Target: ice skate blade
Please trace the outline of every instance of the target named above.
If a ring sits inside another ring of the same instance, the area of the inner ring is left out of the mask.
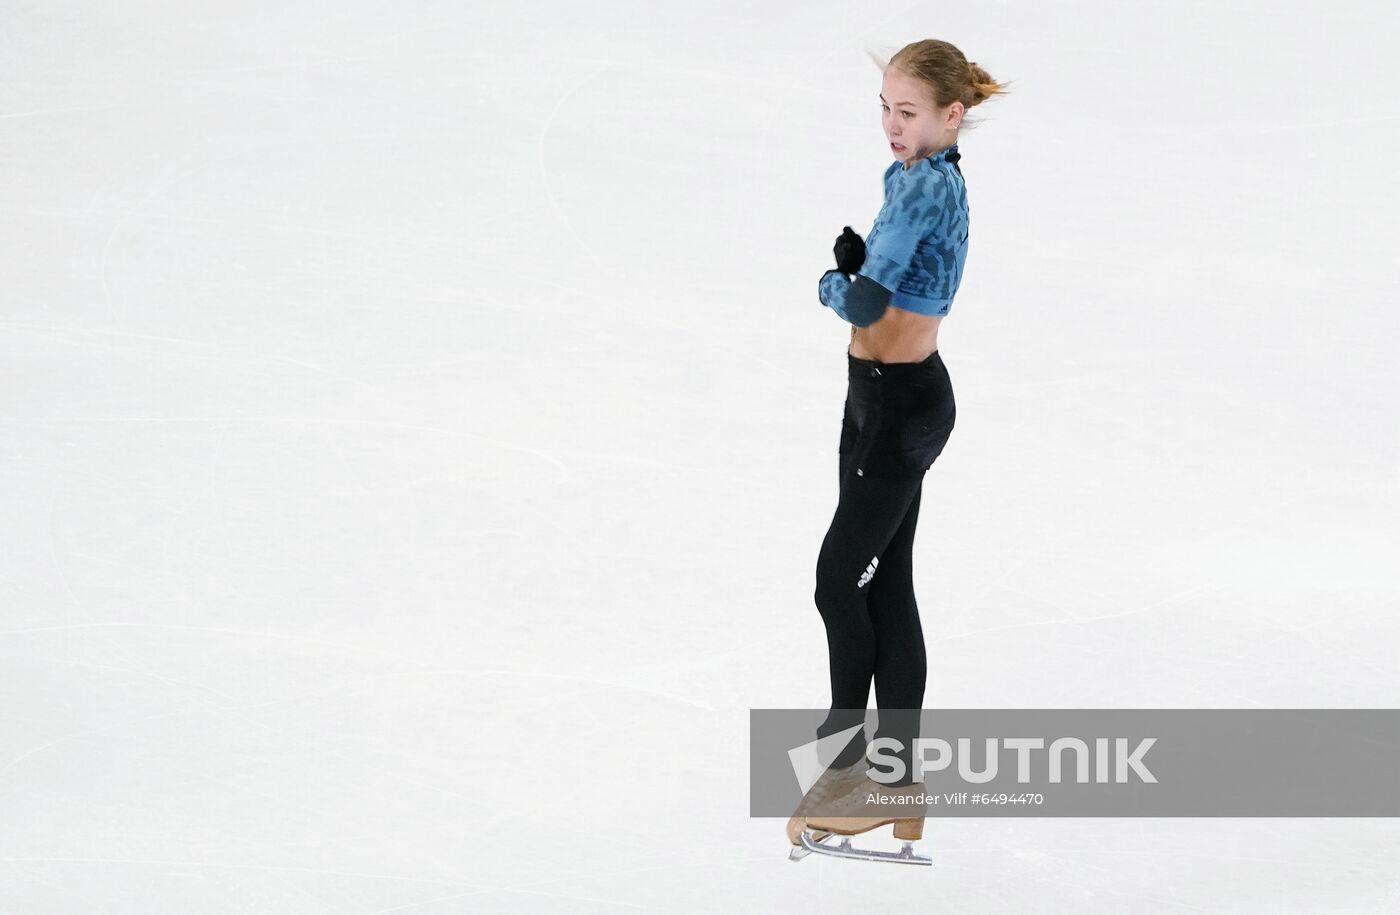
[[[818,831],[814,833],[809,830],[804,830],[801,837],[802,839],[811,841],[815,844],[819,844],[831,838],[832,834],[824,831]],[[809,855],[811,852],[809,848],[804,846],[790,846],[789,860],[796,862]]]
[[[803,855],[813,853],[849,859],[932,866],[931,857],[914,854],[912,842],[905,841],[900,852],[889,852],[853,847],[848,836],[842,836],[839,845],[825,844],[821,841],[815,841],[808,830],[804,830],[800,837],[803,848]],[[798,860],[796,848],[790,856],[790,860]]]

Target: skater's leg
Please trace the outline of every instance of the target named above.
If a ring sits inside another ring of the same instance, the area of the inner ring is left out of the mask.
[[[869,584],[868,606],[877,644],[874,683],[879,714],[877,737],[891,737],[898,740],[902,749],[896,754],[904,764],[903,776],[890,784],[903,787],[914,781],[912,748],[919,729],[919,717],[925,688],[927,665],[925,648],[913,583],[913,547],[921,500],[921,479],[902,522],[881,558],[879,572]]]
[[[869,584],[868,605],[879,648],[874,677],[877,702],[880,707],[915,708],[922,704],[926,675],[926,654],[913,581],[913,548],[921,500],[921,489],[916,489],[900,526],[881,557],[878,574]]]
[[[832,701],[830,715],[818,730],[818,736],[827,736],[862,723],[878,659],[876,631],[867,604],[870,584],[883,574],[883,557],[919,490],[920,480],[894,480],[848,473],[843,479],[837,508],[822,545],[817,565],[815,601],[824,622],[828,638]],[[848,765],[865,752],[865,736],[862,730],[835,762],[839,766]]]

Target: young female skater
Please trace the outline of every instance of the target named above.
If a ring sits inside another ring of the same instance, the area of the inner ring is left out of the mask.
[[[920,792],[912,764],[926,677],[925,647],[913,589],[912,553],[924,474],[943,450],[955,423],[955,407],[950,378],[938,350],[937,331],[960,285],[968,244],[969,210],[956,139],[967,109],[1007,90],[948,41],[924,40],[903,47],[884,67],[881,93],[882,125],[895,160],[884,173],[885,200],[866,243],[847,226],[834,245],[837,267],[820,277],[819,300],[852,326],[848,357],[848,386],[839,445],[839,500],[817,560],[815,601],[828,633],[831,709],[816,735],[823,738],[862,726],[873,678],[879,712],[877,736],[899,740],[903,777],[872,781],[863,762],[868,741],[862,727],[811,789],[787,826],[791,844],[819,852],[828,834],[853,835],[893,822],[896,838],[911,840],[921,837],[924,806],[891,802]],[[843,856],[876,857],[846,844]],[[876,808],[867,803],[872,795],[885,798]]]

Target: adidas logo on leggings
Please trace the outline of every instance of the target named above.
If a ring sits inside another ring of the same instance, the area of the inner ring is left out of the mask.
[[[875,570],[878,565],[878,557],[874,557],[868,565],[859,580],[857,587],[861,588],[870,581],[875,573]]]

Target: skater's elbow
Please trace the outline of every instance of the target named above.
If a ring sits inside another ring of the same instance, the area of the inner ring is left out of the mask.
[[[856,279],[851,285],[847,296],[846,307],[850,322],[857,327],[867,327],[877,322],[885,313],[893,297],[892,292],[869,278],[858,274]]]

